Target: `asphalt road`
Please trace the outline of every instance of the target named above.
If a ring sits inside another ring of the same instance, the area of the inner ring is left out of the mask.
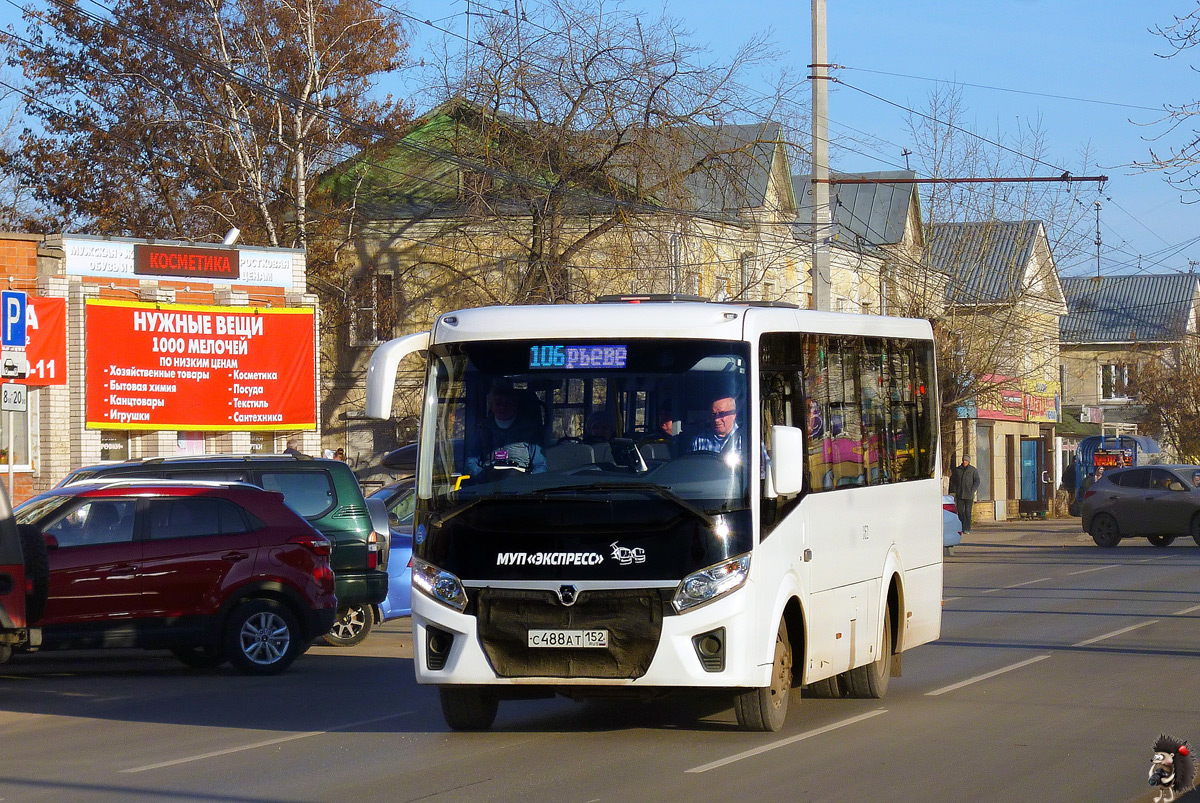
[[[1153,740],[1163,731],[1200,744],[1200,549],[1189,540],[1164,549],[1133,541],[1105,551],[1093,545],[1072,521],[980,526],[947,558],[943,639],[905,654],[903,677],[893,678],[885,700],[802,700],[781,734],[740,733],[725,700],[703,698],[648,705],[553,700],[503,703],[494,731],[462,735],[445,730],[433,691],[414,684],[406,623],[389,623],[356,649],[314,648],[279,678],[245,678],[227,670],[187,671],[163,652],[50,653],[21,657],[0,668],[0,798],[4,801],[217,801],[231,803],[302,801],[662,800],[933,801],[1150,801],[1147,777]]]

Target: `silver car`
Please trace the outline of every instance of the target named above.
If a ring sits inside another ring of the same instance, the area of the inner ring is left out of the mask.
[[[1154,546],[1164,547],[1169,545],[1179,536],[1190,535],[1200,546],[1200,465],[1155,465],[1122,469],[1105,474],[1084,493],[1081,510],[1083,527],[1100,547],[1114,547],[1124,538],[1146,537]]]

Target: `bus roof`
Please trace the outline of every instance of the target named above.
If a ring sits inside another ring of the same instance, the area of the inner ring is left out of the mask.
[[[750,340],[767,331],[794,331],[924,339],[932,339],[932,328],[926,320],[815,311],[788,306],[686,301],[670,302],[643,302],[483,307],[450,312],[438,317],[432,331],[431,343],[505,339],[520,340],[551,337],[626,338],[661,337],[725,340]]]

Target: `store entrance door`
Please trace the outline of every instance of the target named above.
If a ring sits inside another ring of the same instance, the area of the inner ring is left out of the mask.
[[[1021,437],[1021,459],[1019,513],[1022,517],[1048,514],[1049,502],[1047,491],[1045,455],[1045,437]]]

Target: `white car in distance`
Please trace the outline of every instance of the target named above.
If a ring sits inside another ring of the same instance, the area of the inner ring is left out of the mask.
[[[955,497],[951,495],[943,495],[943,547],[948,554],[952,554],[954,546],[960,543],[962,539],[962,528],[961,521],[958,515]]]

